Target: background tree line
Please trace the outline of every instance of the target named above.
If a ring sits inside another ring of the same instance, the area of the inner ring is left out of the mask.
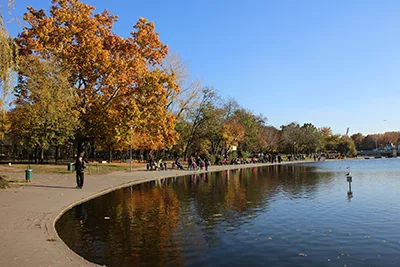
[[[382,134],[371,134],[364,136],[363,134],[359,133],[353,134],[351,137],[355,144],[357,150],[366,150],[381,149],[385,147],[388,143],[391,143],[395,145],[399,145],[400,143],[400,132],[396,132],[394,131],[392,132],[386,132]]]
[[[153,23],[141,17],[135,24],[129,37],[121,37],[111,30],[118,18],[107,11],[95,14],[95,8],[76,0],[53,0],[48,14],[43,10],[28,7],[23,19],[28,26],[14,39],[7,33],[4,23],[0,24],[1,59],[0,64],[0,78],[3,96],[0,106],[1,111],[0,126],[0,155],[6,158],[35,160],[40,162],[47,158],[70,159],[84,151],[91,159],[127,159],[131,138],[135,156],[153,154],[159,157],[186,157],[190,155],[206,155],[210,157],[221,157],[228,154],[232,156],[247,157],[254,153],[306,153],[336,151],[342,154],[356,155],[356,148],[368,147],[370,136],[356,138],[333,134],[330,128],[324,127],[319,129],[309,123],[302,125],[293,122],[278,129],[267,124],[267,118],[242,107],[233,99],[223,99],[213,87],[203,85],[199,79],[192,80],[181,58],[169,52],[167,45],[162,43]],[[379,140],[379,145],[394,139],[386,132]],[[12,94],[12,102],[8,107],[6,103]],[[13,76],[18,77],[16,82],[9,82]]]

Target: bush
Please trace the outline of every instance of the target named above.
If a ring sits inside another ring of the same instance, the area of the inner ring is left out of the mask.
[[[4,189],[8,187],[8,181],[4,179],[0,176],[0,189]]]

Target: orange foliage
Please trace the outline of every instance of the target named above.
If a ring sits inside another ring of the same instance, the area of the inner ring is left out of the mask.
[[[159,149],[174,144],[177,136],[174,130],[175,124],[175,119],[171,113],[166,110],[167,102],[166,89],[179,91],[179,87],[174,81],[174,74],[169,74],[159,67],[168,52],[168,48],[160,40],[153,23],[141,17],[136,24],[129,38],[123,38],[111,31],[118,18],[106,11],[94,15],[94,7],[83,3],[77,0],[54,0],[48,17],[44,11],[28,7],[28,11],[23,17],[31,27],[25,28],[16,41],[20,44],[20,55],[24,56],[34,53],[44,58],[53,58],[61,68],[69,72],[69,79],[80,99],[78,107],[80,118],[80,129],[75,136],[83,140],[88,137],[95,137],[110,147],[116,147],[129,137],[129,126],[133,124],[135,133],[140,136],[140,142],[136,142],[136,147]]]

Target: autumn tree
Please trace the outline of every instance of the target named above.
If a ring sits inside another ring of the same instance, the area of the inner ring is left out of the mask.
[[[265,136],[265,148],[266,152],[277,152],[279,151],[280,139],[280,135],[279,130],[272,126],[266,126],[262,128],[262,135]]]
[[[165,108],[168,104],[167,90],[179,90],[174,80],[174,73],[169,73],[159,67],[168,52],[168,48],[160,40],[153,23],[143,18],[139,19],[129,37],[125,38],[116,35],[112,30],[117,17],[106,11],[94,14],[95,7],[83,3],[77,0],[53,0],[49,16],[42,10],[37,10],[32,7],[28,7],[28,12],[24,15],[24,19],[31,26],[25,28],[17,40],[20,46],[20,54],[25,57],[33,53],[44,59],[53,59],[59,67],[69,72],[69,82],[78,96],[79,126],[75,134],[78,146],[78,152],[82,151],[82,143],[91,138],[99,139],[111,146],[120,140],[125,139],[129,136],[129,129],[133,124],[135,133],[141,139],[137,146],[153,149],[160,149],[176,142],[175,117]]]
[[[383,146],[384,146],[388,143],[396,144],[399,143],[400,139],[400,132],[392,131],[390,132],[386,132],[382,134],[378,135],[378,145]]]
[[[4,142],[6,135],[9,133],[10,129],[9,113],[1,104],[2,101],[0,99],[0,142]]]

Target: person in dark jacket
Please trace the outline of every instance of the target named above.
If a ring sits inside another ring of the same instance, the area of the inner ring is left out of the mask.
[[[75,166],[76,172],[76,180],[77,184],[76,188],[78,189],[82,189],[84,182],[84,169],[86,168],[86,164],[84,160],[82,155],[81,154],[76,162]]]

